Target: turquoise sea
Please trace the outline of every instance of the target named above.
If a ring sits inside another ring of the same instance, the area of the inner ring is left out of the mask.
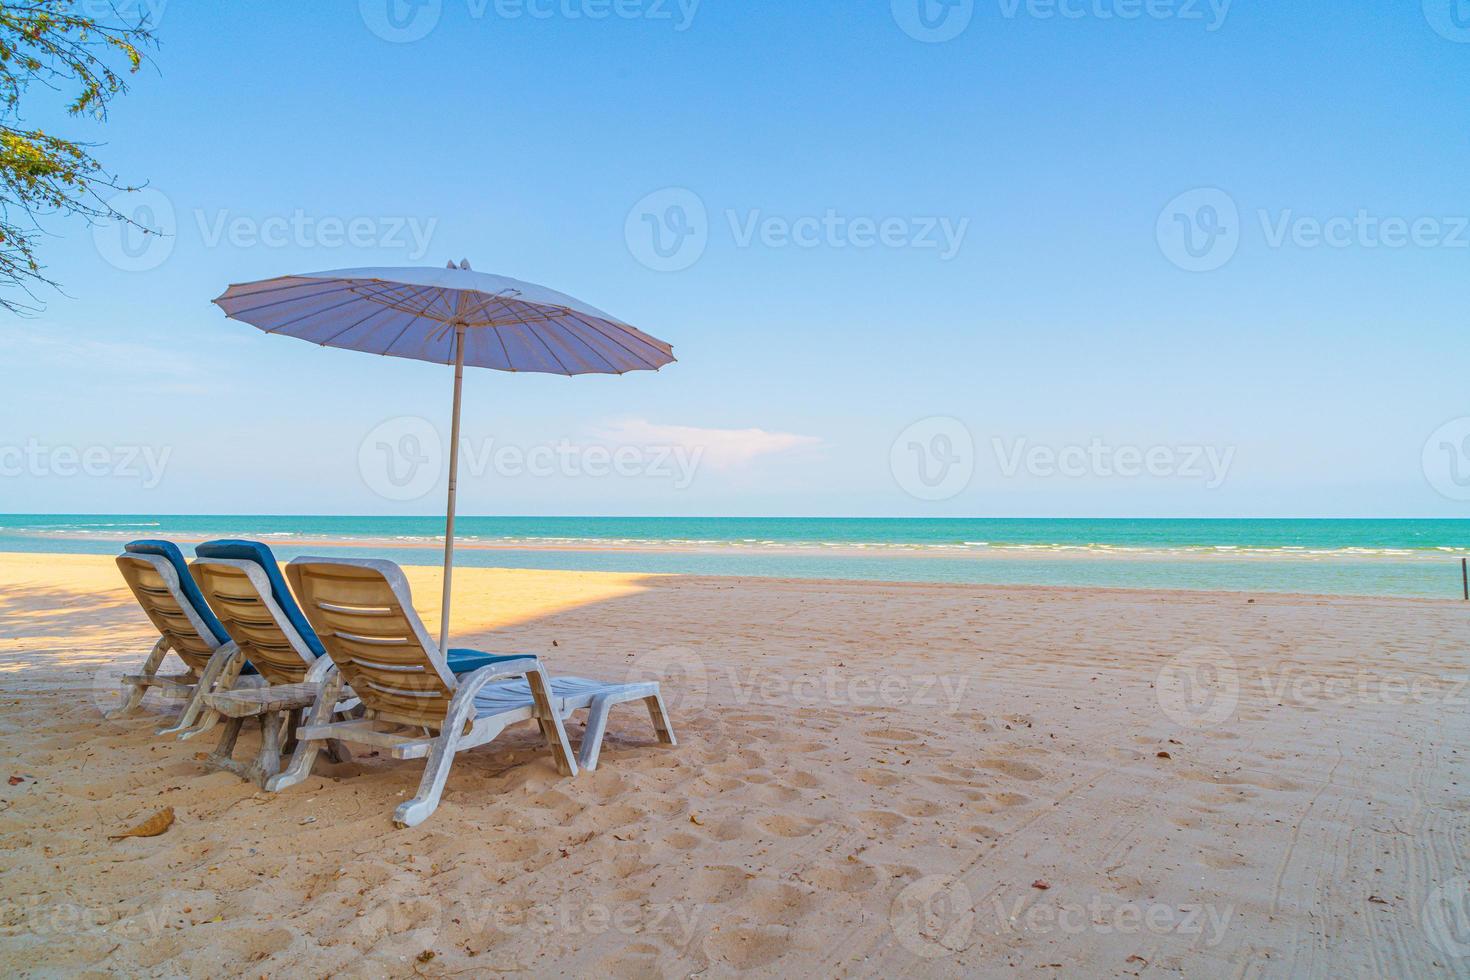
[[[1460,598],[1462,557],[1470,555],[1470,520],[914,519],[773,518],[485,517],[458,518],[458,565],[905,581],[1234,590]],[[214,537],[253,537],[269,541],[284,560],[304,552],[388,557],[405,564],[435,564],[440,560],[442,517],[63,515],[0,515],[0,552],[112,553],[132,537],[167,537],[187,544]]]

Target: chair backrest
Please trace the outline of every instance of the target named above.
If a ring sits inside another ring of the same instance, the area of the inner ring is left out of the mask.
[[[201,673],[215,651],[228,638],[221,626],[217,636],[210,624],[219,625],[201,598],[197,606],[186,593],[182,582],[187,581],[191,590],[198,593],[193,581],[186,571],[182,578],[168,557],[146,552],[126,552],[115,559],[119,570],[151,622],[168,641],[170,647],[195,673]],[[209,621],[198,612],[202,608]]]
[[[264,568],[252,560],[224,558],[198,558],[189,566],[191,575],[211,608],[254,668],[272,685],[301,683],[318,656],[275,600],[271,581]]]
[[[244,560],[253,562],[261,568],[269,581],[271,597],[315,656],[325,656],[325,650],[301,611],[280,570],[276,557],[270,548],[262,542],[237,539],[221,539],[202,543],[194,549],[199,558]]]
[[[455,678],[414,610],[407,580],[397,564],[385,560],[300,557],[287,564],[287,577],[309,621],[345,680],[367,709],[383,720],[438,729],[442,724],[456,686]]]

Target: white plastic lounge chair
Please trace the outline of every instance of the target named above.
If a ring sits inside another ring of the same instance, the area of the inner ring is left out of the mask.
[[[121,718],[136,711],[149,688],[156,688],[167,697],[188,701],[173,724],[161,727],[158,734],[176,734],[192,727],[205,707],[204,695],[218,688],[230,688],[238,681],[243,684],[259,683],[252,677],[255,673],[206,604],[188,572],[178,547],[169,541],[146,540],[130,542],[116,560],[121,574],[160,635],[139,674],[124,675],[122,705],[104,713],[107,718]],[[182,674],[160,675],[159,669],[170,650],[178,656],[188,670]]]
[[[189,569],[203,596],[243,655],[256,667],[268,686],[247,689],[217,690],[206,695],[207,710],[196,726],[178,737],[189,738],[210,729],[221,716],[227,719],[220,743],[205,765],[232,772],[261,786],[280,770],[283,722],[289,738],[335,668],[288,591],[270,548],[259,542],[220,541],[201,544]],[[231,757],[242,725],[250,718],[258,719],[262,742],[256,758],[247,764]],[[358,703],[350,697],[336,704],[336,713],[349,711]],[[334,743],[328,746],[329,753],[341,762],[346,752]]]
[[[537,657],[478,654],[481,664],[467,674],[456,675],[425,630],[412,605],[408,584],[399,566],[389,561],[302,557],[287,565],[287,575],[306,615],[339,671],[325,683],[298,735],[298,743],[287,769],[266,781],[266,790],[277,791],[305,780],[316,755],[328,739],[370,745],[397,759],[428,758],[416,797],[396,808],[393,821],[403,827],[418,825],[437,808],[455,753],[490,742],[512,723],[536,719],[559,772],[570,777],[577,773],[562,718],[578,707],[589,707],[597,718],[596,740],[590,718],[582,757],[594,765],[607,709],[614,703],[635,699],[647,702],[661,740],[673,744],[671,729],[656,684],[608,685],[573,677],[551,682]],[[366,716],[356,721],[332,721],[329,714],[344,680],[362,700]]]

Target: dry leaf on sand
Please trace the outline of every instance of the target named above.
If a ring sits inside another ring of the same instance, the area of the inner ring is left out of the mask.
[[[109,840],[117,840],[129,837],[154,837],[162,834],[174,823],[174,812],[171,806],[157,812],[147,820],[125,832],[114,835],[109,835]]]

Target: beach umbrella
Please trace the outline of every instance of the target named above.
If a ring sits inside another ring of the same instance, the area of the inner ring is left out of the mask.
[[[270,333],[287,335],[327,346],[454,365],[454,373],[440,646],[447,650],[453,558],[462,381],[465,366],[563,375],[618,374],[638,370],[655,370],[675,360],[670,346],[597,309],[549,288],[506,277],[476,272],[464,261],[441,269],[423,267],[350,269],[286,276],[231,286],[214,301],[228,316]]]

